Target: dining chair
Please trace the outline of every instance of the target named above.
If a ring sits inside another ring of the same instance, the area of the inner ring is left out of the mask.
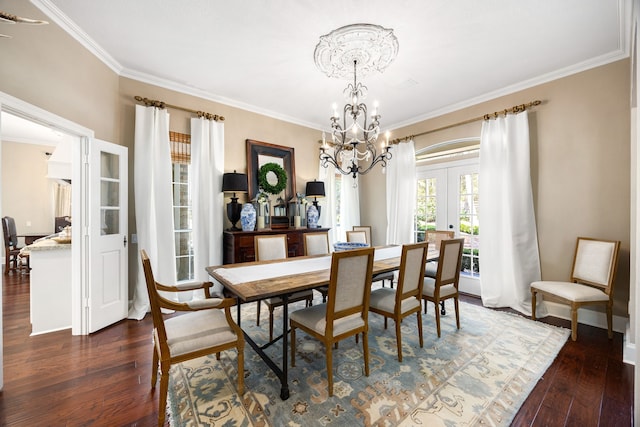
[[[428,302],[429,301],[433,302],[435,307],[435,313],[437,332],[438,337],[441,337],[440,315],[439,304],[448,299],[453,299],[455,310],[457,328],[460,329],[459,305],[459,294],[458,290],[463,247],[465,239],[462,238],[458,239],[449,239],[441,241],[438,266],[435,278],[429,277],[424,277],[422,299],[425,300],[424,309],[426,315]]]
[[[30,271],[28,254],[20,254],[22,247],[18,247],[18,239],[14,217],[4,216],[2,220],[5,254],[5,265],[4,274],[6,275],[11,271],[20,272],[26,269],[26,272]]]
[[[351,231],[346,231],[347,241],[348,242],[365,243],[372,247],[372,226],[361,226],[353,226]],[[373,276],[373,282],[381,282],[383,287],[385,286],[385,282],[389,280],[390,287],[393,288],[394,282],[397,278],[397,274],[393,272],[389,272],[387,273],[383,273]],[[363,237],[361,233],[364,233],[364,237]]]
[[[254,236],[254,243],[255,257],[256,261],[268,261],[286,259],[288,254],[287,243],[287,236],[283,234],[277,235],[258,235]],[[274,308],[283,306],[283,301],[281,297],[271,297],[263,300],[269,309],[269,341],[273,341]],[[308,290],[295,293],[289,296],[288,303],[292,303],[300,301],[306,301],[306,306],[311,306],[313,298],[313,290]],[[260,325],[261,300],[257,302],[257,313],[256,326]]]
[[[368,318],[369,300],[371,292],[371,288],[374,248],[365,248],[346,251],[334,252],[332,256],[329,289],[327,303],[305,308],[290,313],[291,341],[291,366],[295,367],[296,329],[300,329],[309,335],[324,343],[326,357],[329,396],[333,396],[333,345],[339,341],[351,336],[363,335],[363,346],[365,375],[369,377]]]
[[[304,244],[304,256],[313,256],[326,255],[330,254],[328,232],[320,232],[316,233],[305,233],[303,242]],[[328,286],[322,286],[316,289],[322,296],[322,303],[326,302],[328,291]]]
[[[439,251],[442,240],[449,239],[453,239],[455,236],[455,232],[448,230],[427,230],[426,232],[425,241],[429,242],[432,247]],[[438,262],[436,261],[429,261],[426,265],[425,271],[425,275],[429,277],[435,278],[437,270]]]
[[[403,245],[397,285],[395,289],[387,288],[379,288],[371,292],[369,311],[384,316],[384,328],[387,329],[387,318],[391,318],[395,321],[398,361],[402,362],[401,322],[406,317],[416,313],[420,348],[423,348],[423,338],[421,306],[425,263],[427,256],[429,242],[424,242],[415,244]]]
[[[352,227],[352,231],[361,231],[365,232],[365,242],[363,243],[366,243],[371,246],[373,245],[372,242],[372,236],[371,238],[372,232],[372,227],[370,226],[357,225]]]
[[[577,321],[578,309],[584,306],[602,304],[606,305],[606,311],[609,339],[613,339],[612,320],[613,296],[613,285],[617,269],[617,260],[621,241],[604,240],[582,237],[578,237],[575,250],[572,270],[569,281],[536,281],[531,284],[532,304],[532,319],[536,320],[535,314],[537,293],[545,298],[549,297],[564,304],[570,305],[571,311],[571,337],[574,342],[577,338]]]
[[[370,242],[368,242],[366,236],[366,232],[361,230],[359,231],[346,231],[346,238],[347,242],[354,243],[364,243],[370,246]]]
[[[230,308],[236,304],[235,298],[211,298],[210,292],[211,282],[206,282],[180,287],[162,285],[155,281],[150,260],[144,248],[140,252],[154,325],[153,338],[154,342],[151,383],[152,391],[157,383],[158,366],[160,366],[160,390],[158,414],[158,426],[163,426],[165,421],[169,373],[171,366],[178,363],[215,353],[220,361],[220,352],[235,348],[237,352],[237,392],[240,397],[244,392],[244,334],[232,318]],[[191,291],[203,288],[206,298],[191,302],[180,303],[164,298],[158,291],[169,292]],[[161,309],[167,309],[186,313],[164,319]]]

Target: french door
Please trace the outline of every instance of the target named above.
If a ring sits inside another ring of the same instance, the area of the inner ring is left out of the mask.
[[[478,159],[473,159],[430,166],[419,167],[417,173],[417,193],[415,223],[415,242],[424,241],[426,230],[453,230],[456,236],[465,238],[463,254],[460,284],[461,291],[480,295],[480,262],[479,245],[480,237],[478,185],[479,175]]]

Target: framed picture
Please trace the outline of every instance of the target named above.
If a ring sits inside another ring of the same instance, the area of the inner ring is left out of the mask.
[[[268,165],[263,171],[264,178],[269,188],[278,188],[282,186],[282,171],[286,176],[286,183],[281,191],[274,195],[275,198],[282,197],[285,202],[291,199],[296,194],[295,183],[295,169],[294,148],[281,146],[255,140],[247,139],[246,146],[249,199],[254,199],[256,196],[260,187],[259,180],[260,171],[262,167],[268,164],[274,164],[278,166]]]

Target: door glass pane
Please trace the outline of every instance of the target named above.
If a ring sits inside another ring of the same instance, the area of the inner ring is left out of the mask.
[[[100,152],[100,201],[101,235],[120,234],[120,224],[119,220],[120,214],[120,195],[119,166],[120,156],[112,153]]]
[[[460,236],[465,238],[465,244],[463,252],[462,267],[463,274],[475,277],[480,275],[479,258],[479,241],[480,237],[479,232],[478,205],[478,173],[472,173],[470,174],[461,174],[459,185],[459,228]]]
[[[418,179],[417,184],[416,209],[414,224],[415,242],[423,242],[425,239],[425,230],[435,230],[437,217],[436,186],[437,182],[436,178],[427,178],[425,179]]]
[[[119,179],[119,156],[116,154],[104,152],[101,152],[101,177],[106,178]]]

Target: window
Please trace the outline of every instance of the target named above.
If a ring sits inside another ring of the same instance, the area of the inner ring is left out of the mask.
[[[191,172],[190,159],[190,135],[170,132],[172,159],[172,180],[175,248],[176,256],[176,278],[177,282],[193,280],[194,276],[194,259],[192,237],[192,206],[189,181]]]

